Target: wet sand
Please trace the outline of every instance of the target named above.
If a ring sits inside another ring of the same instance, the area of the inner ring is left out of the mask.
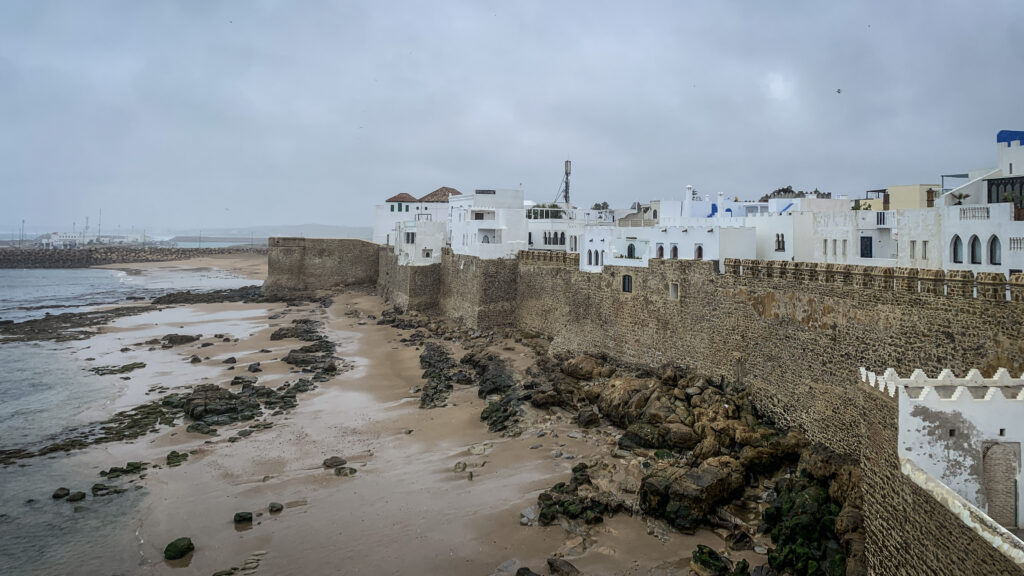
[[[283,304],[224,304],[181,307],[120,319],[78,353],[92,356],[96,365],[144,361],[148,368],[132,374],[116,408],[150,399],[145,392],[157,383],[173,388],[203,382],[226,383],[250,362],[261,361],[260,385],[275,387],[296,377],[279,358],[300,345],[296,340],[269,341],[269,333],[299,317],[315,316],[325,320],[328,336],[338,344],[336,355],[352,362],[354,368],[300,397],[299,407],[282,416],[268,418],[275,425],[232,444],[226,439],[250,423],[222,427],[216,438],[186,432],[183,425],[127,443],[94,448],[76,457],[99,470],[137,459],[162,464],[168,451],[196,451],[183,466],[151,469],[140,483],[147,491],[137,523],[130,528],[141,574],[209,574],[259,558],[258,573],[354,574],[493,573],[499,565],[527,566],[546,574],[545,558],[561,553],[581,569],[596,574],[649,574],[654,567],[677,559],[683,567],[698,542],[724,549],[725,543],[711,531],[689,536],[673,533],[662,539],[649,535],[645,519],[620,514],[592,530],[586,541],[560,526],[520,526],[520,511],[536,503],[538,493],[569,477],[572,466],[597,454],[606,454],[614,437],[598,429],[567,436],[575,427],[567,415],[558,421],[529,408],[527,432],[515,439],[490,433],[478,419],[485,402],[477,398],[475,387],[457,387],[445,409],[421,410],[410,388],[422,384],[418,349],[398,343],[405,332],[346,315],[353,308],[365,315],[380,313],[381,302],[371,295],[338,295],[329,311],[310,304],[275,321],[266,318],[285,309]],[[167,350],[142,348],[117,353],[122,347],[170,332],[226,335],[240,340],[200,348],[200,342]],[[186,561],[166,562],[162,558],[163,545],[180,536],[191,536],[197,549]],[[321,466],[324,458],[342,455],[358,472],[354,477],[338,477]],[[237,530],[231,518],[241,510],[256,514],[253,526]],[[518,346],[502,353],[524,365],[530,353]],[[277,515],[266,512],[271,500],[286,505]],[[221,361],[231,354],[239,360],[232,371]],[[193,353],[209,359],[195,365],[186,361]],[[754,553],[731,553],[734,558],[760,559]],[[576,459],[553,458],[555,448]],[[456,462],[468,464],[465,472],[455,472]]]
[[[267,276],[268,261],[266,254],[250,254],[241,253],[215,255],[178,261],[135,263],[99,265],[94,268],[113,269],[131,273],[143,273],[147,271],[180,272],[199,272],[211,269],[219,269],[255,280],[264,281]]]

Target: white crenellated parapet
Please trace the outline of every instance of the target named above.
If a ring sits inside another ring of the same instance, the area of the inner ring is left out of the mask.
[[[946,401],[956,401],[966,394],[965,398],[981,401],[1001,399],[1017,401],[1024,401],[1024,374],[1015,379],[1006,368],[999,368],[991,379],[983,377],[978,369],[972,369],[963,377],[958,377],[949,369],[942,370],[937,377],[931,378],[921,369],[914,370],[909,378],[901,378],[894,369],[890,368],[880,375],[861,367],[860,374],[862,382],[894,397],[898,389],[905,390],[908,400],[921,401],[934,394],[935,399]]]

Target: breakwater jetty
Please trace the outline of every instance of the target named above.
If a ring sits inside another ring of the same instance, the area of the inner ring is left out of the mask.
[[[247,247],[231,248],[173,248],[106,246],[104,247],[60,250],[46,249],[0,249],[0,269],[39,268],[85,268],[89,266],[129,263],[172,261],[219,255],[236,254],[265,254],[268,249]]]

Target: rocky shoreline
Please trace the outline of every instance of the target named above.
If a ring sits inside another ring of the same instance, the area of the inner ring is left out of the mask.
[[[640,514],[663,520],[668,528],[690,533],[699,528],[711,528],[723,538],[724,549],[695,549],[689,569],[702,576],[867,574],[862,527],[859,471],[855,463],[810,442],[796,431],[780,429],[755,415],[743,383],[716,381],[693,374],[684,366],[666,365],[654,371],[622,364],[606,358],[548,356],[544,341],[531,334],[469,332],[415,313],[404,315],[392,309],[378,323],[414,330],[413,345],[425,342],[421,356],[425,384],[421,390],[420,408],[442,408],[455,386],[478,386],[478,395],[489,402],[479,418],[494,432],[515,436],[528,432],[526,406],[549,414],[553,409],[571,414],[580,432],[599,427],[616,439],[600,457],[573,467],[571,477],[539,495],[536,507],[523,513],[523,523],[545,525],[560,523],[565,530],[586,538],[590,527],[617,513]],[[522,374],[514,374],[493,348],[504,338],[527,344],[536,352],[531,366]],[[729,551],[753,550],[766,557],[764,564],[752,568],[746,560],[733,563]],[[457,363],[442,342],[448,340],[468,350]],[[553,557],[559,569],[549,566],[552,573],[577,573],[572,565]]]
[[[649,537],[668,542],[675,534],[714,531],[722,543],[717,546],[697,545],[690,557],[650,573],[716,575],[865,574],[857,466],[809,442],[794,431],[779,429],[755,414],[742,383],[709,380],[676,365],[648,371],[607,358],[551,356],[545,339],[533,334],[468,330],[431,317],[388,310],[368,314],[351,309],[345,315],[360,325],[372,323],[401,331],[400,344],[418,350],[423,382],[412,389],[422,410],[444,410],[460,390],[472,390],[484,403],[478,419],[491,432],[510,438],[536,438],[530,450],[552,445],[550,459],[574,461],[570,475],[539,493],[535,503],[513,520],[526,527],[560,526],[567,542],[546,561],[551,574],[582,574],[573,562],[596,549],[599,528],[619,515],[643,517]],[[249,363],[244,373],[218,384],[201,382],[184,389],[153,388],[157,398],[98,423],[72,430],[42,445],[0,449],[0,465],[7,466],[40,456],[77,451],[98,444],[125,442],[177,428],[231,444],[271,428],[298,405],[298,397],[352,368],[352,364],[336,356],[336,344],[325,335],[323,317],[332,300],[311,297],[312,309],[269,334],[270,341],[297,340],[280,358],[297,376],[271,388],[260,384],[260,363]],[[160,461],[134,462],[104,470],[104,480],[87,489],[60,486],[53,499],[73,501],[115,495],[143,483],[152,468],[187,466],[195,450],[171,450]],[[259,291],[252,288],[203,294],[179,293],[140,307],[144,311],[170,305],[217,302],[262,302]],[[138,349],[190,346],[193,362],[210,362],[198,351],[224,340],[221,335],[166,334],[163,338],[135,343]],[[356,474],[346,455],[329,457],[323,464],[340,477]],[[456,462],[454,473],[471,481],[487,460]],[[595,449],[587,457],[571,453],[556,430]],[[533,574],[531,567],[511,562],[495,568],[495,574]],[[138,364],[97,367],[97,373],[119,375],[142,369]],[[222,573],[235,573],[260,563],[253,558]],[[295,301],[271,319],[284,319],[291,309],[311,303]],[[469,448],[470,455],[487,453],[486,443]],[[43,323],[37,330],[21,332],[39,337],[48,332]],[[226,370],[235,370],[235,356],[222,360]],[[234,434],[222,439],[223,427],[231,427]],[[63,331],[66,320],[49,325]],[[67,331],[79,337],[77,325]]]

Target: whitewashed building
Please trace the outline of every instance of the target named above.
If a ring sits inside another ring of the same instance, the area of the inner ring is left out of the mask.
[[[519,251],[528,249],[528,228],[522,190],[477,189],[474,193],[452,197],[449,203],[449,242],[454,253],[479,257],[483,259],[514,258]]]
[[[442,187],[418,199],[407,193],[401,193],[389,198],[382,204],[375,207],[372,242],[379,244],[388,245],[396,243],[395,228],[398,223],[409,221],[435,221],[446,222],[449,215],[448,203],[450,198],[462,195],[458,190],[448,187]]]

